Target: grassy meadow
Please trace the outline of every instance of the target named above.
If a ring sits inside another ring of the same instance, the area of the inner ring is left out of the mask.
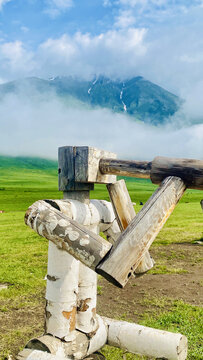
[[[44,279],[46,274],[48,241],[41,238],[24,224],[24,215],[27,208],[36,200],[48,198],[62,198],[62,193],[57,190],[57,163],[35,159],[20,158],[19,160],[0,157],[0,212],[0,262],[0,284],[9,284],[8,288],[0,291],[0,360],[8,359],[10,355],[14,356],[30,338],[39,335],[43,332],[43,318],[37,315],[38,311],[43,312],[44,302],[44,295],[46,283]],[[141,324],[176,332],[181,332],[187,336],[189,341],[189,360],[199,360],[203,358],[201,345],[202,323],[202,308],[195,303],[185,301],[164,296],[151,298],[143,296],[143,314],[137,314]],[[203,214],[199,204],[203,195],[201,191],[187,190],[174,212],[158,236],[153,245],[154,251],[160,250],[160,254],[167,253],[168,246],[175,244],[198,244],[198,251],[199,255],[196,260],[188,259],[186,253],[185,260],[194,262],[194,268],[201,263],[201,244],[203,236]],[[140,202],[145,203],[156,188],[149,180],[128,179],[127,184],[132,201],[137,203],[135,207],[137,213],[141,208]],[[168,266],[164,258],[160,256],[151,274],[176,274],[180,277],[182,273],[189,271],[184,268],[184,261],[181,268],[177,266]],[[102,350],[108,360],[127,359],[146,359],[137,355],[127,354],[119,350],[107,346]],[[95,191],[90,194],[92,198],[109,200],[107,191],[104,185],[95,185]],[[124,315],[125,308],[118,317],[128,321],[132,321],[130,314]],[[198,291],[202,292],[203,282],[200,281]],[[145,311],[148,305],[152,307],[150,312]],[[176,261],[176,254],[172,252],[172,256]],[[102,296],[102,290],[98,296]]]

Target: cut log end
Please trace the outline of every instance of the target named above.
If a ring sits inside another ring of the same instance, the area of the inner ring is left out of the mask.
[[[96,269],[97,274],[101,275],[103,277],[109,282],[116,286],[117,287],[122,289],[123,287],[124,289],[125,284],[120,282],[116,280],[116,278],[112,276],[98,266]],[[132,273],[130,273],[129,277],[131,277]]]

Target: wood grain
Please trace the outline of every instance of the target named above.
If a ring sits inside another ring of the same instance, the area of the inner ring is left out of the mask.
[[[151,164],[151,162],[143,161],[135,161],[119,160],[110,158],[106,159],[101,159],[99,165],[100,170],[102,174],[112,174],[122,176],[127,176],[141,178],[150,178]]]
[[[106,174],[111,174],[123,176],[142,178],[151,178],[151,181],[156,184],[160,184],[166,177],[171,176],[175,176],[181,178],[185,183],[188,188],[203,190],[203,160],[170,158],[164,157],[156,157],[152,162],[142,161],[131,161],[115,159],[101,159],[99,165],[101,173]]]
[[[188,188],[195,189],[203,190],[203,160],[187,159],[181,159],[161,157],[157,157],[152,161],[151,176],[151,181],[156,184],[160,184],[167,176],[176,176],[181,178],[185,183]]]
[[[97,272],[116,285],[120,287],[124,287],[134,270],[138,265],[168,218],[174,209],[177,203],[182,196],[186,188],[185,184],[180,178],[174,177],[168,177],[163,182],[159,188],[155,192],[128,226],[126,230],[122,233],[110,252],[96,268]]]
[[[129,194],[127,188],[125,181],[123,179],[113,183],[107,185],[108,192],[113,206],[116,218],[120,228],[121,232],[123,232],[134,218],[136,214]],[[152,268],[154,264],[154,262],[150,255],[148,251],[147,251],[143,258],[133,273],[141,275]]]

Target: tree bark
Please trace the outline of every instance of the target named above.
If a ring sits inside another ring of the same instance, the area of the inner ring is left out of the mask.
[[[151,358],[155,358],[173,360],[185,360],[187,357],[187,339],[185,336],[178,333],[173,333],[161,330],[159,330],[139,325],[122,321],[113,320],[108,318],[104,318],[104,320],[108,326],[108,338],[107,342],[109,345],[117,347],[125,350],[131,353],[147,356]]]
[[[94,270],[96,266],[113,246],[101,237],[88,230],[87,228],[63,214],[58,210],[54,208],[49,204],[41,200],[33,204],[26,213],[25,218],[25,223],[28,225],[40,235],[55,243],[57,247],[66,251],[78,260],[79,260],[85,265]]]
[[[151,175],[151,181],[156,184],[160,184],[167,176],[173,176],[180,177],[185,183],[188,188],[195,189],[203,190],[203,160],[187,159],[180,159],[160,157],[156,157],[152,162]]]
[[[78,285],[79,275],[79,262],[66,252],[57,248],[55,244],[49,241],[48,259],[47,285],[46,292],[45,333],[50,334],[66,341],[73,341],[75,337],[77,304]]]

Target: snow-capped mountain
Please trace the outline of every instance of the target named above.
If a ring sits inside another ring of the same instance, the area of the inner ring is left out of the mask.
[[[162,123],[175,113],[181,104],[181,100],[175,95],[147,80],[140,76],[124,81],[114,81],[103,76],[99,76],[91,81],[86,81],[69,77],[57,77],[46,80],[35,78],[28,78],[7,83],[0,85],[0,101],[7,94],[17,94],[24,91],[25,97],[31,95],[33,89],[42,94],[53,92],[64,99],[72,97],[80,101],[93,107],[98,106],[104,108],[108,108],[116,112],[121,112],[132,116],[137,120],[158,124]]]

